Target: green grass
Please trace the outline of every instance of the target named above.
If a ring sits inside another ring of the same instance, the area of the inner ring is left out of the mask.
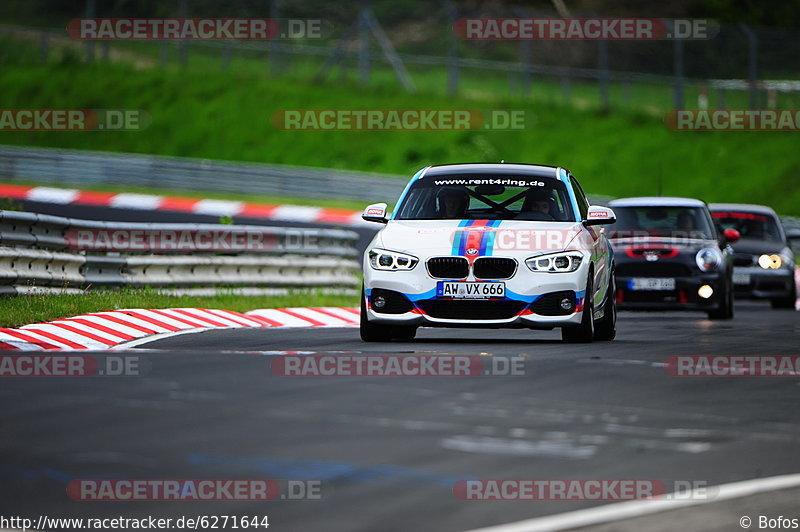
[[[278,308],[298,306],[358,306],[360,298],[356,295],[346,295],[324,294],[318,291],[300,292],[292,292],[288,295],[262,296],[244,296],[225,294],[203,297],[165,295],[151,289],[123,289],[119,291],[61,295],[27,295],[0,297],[0,327],[16,327],[94,312],[128,308],[163,308],[196,307],[229,310],[243,312],[260,308]]]
[[[0,85],[5,107],[137,108],[147,110],[154,120],[148,129],[138,132],[3,132],[0,143],[117,151],[340,168],[408,175],[427,164],[473,161],[535,162],[567,166],[579,177],[588,193],[617,196],[663,194],[699,197],[708,201],[739,201],[769,204],[784,214],[800,214],[800,150],[796,149],[799,133],[775,132],[672,132],[663,125],[659,110],[670,103],[662,88],[631,87],[632,97],[652,102],[653,110],[618,110],[606,115],[590,105],[597,92],[593,84],[573,84],[573,106],[561,103],[558,85],[534,84],[534,98],[509,96],[507,76],[483,72],[481,85],[473,76],[457,98],[444,96],[442,79],[412,72],[421,90],[411,95],[398,88],[387,72],[375,72],[374,84],[361,89],[352,78],[340,79],[336,72],[324,82],[313,83],[296,73],[271,78],[263,61],[259,70],[244,57],[223,72],[212,56],[192,55],[187,69],[170,66],[138,69],[125,63],[84,65],[68,55],[48,64],[14,63],[8,40],[0,42],[0,58],[8,63],[0,72]],[[382,132],[329,131],[280,131],[271,124],[271,116],[280,109],[332,109],[363,108],[522,109],[529,113],[527,129],[514,131]],[[611,86],[612,99],[620,96],[620,86]],[[427,79],[440,81],[435,89]],[[390,202],[397,198],[373,198]]]

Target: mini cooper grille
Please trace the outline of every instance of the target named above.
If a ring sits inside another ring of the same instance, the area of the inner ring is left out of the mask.
[[[483,257],[476,259],[473,265],[473,272],[476,278],[481,279],[506,279],[512,277],[516,271],[517,265],[515,260],[507,258],[487,257]]]
[[[432,277],[444,279],[462,279],[467,277],[469,272],[469,265],[467,259],[463,257],[435,257],[427,260],[428,271]]]
[[[617,276],[626,277],[688,277],[692,276],[692,272],[689,267],[683,264],[672,262],[657,262],[653,263],[638,263],[618,264],[616,270]]]
[[[508,319],[517,315],[526,306],[524,302],[505,300],[424,300],[416,302],[418,306],[431,317],[443,319],[464,319],[479,320]]]
[[[752,254],[746,253],[735,253],[733,257],[733,266],[753,266],[756,262]]]
[[[403,294],[389,290],[376,288],[371,291],[370,296],[370,303],[372,310],[379,313],[392,314],[401,314],[409,312],[413,309],[413,305],[409,299]],[[374,302],[377,297],[383,298],[384,304],[380,307],[376,306]]]
[[[546,294],[540,297],[530,305],[531,311],[538,315],[547,316],[569,315],[575,311],[575,293],[572,291],[560,291]],[[566,310],[561,307],[561,303],[564,298],[569,298],[571,302],[570,307]]]

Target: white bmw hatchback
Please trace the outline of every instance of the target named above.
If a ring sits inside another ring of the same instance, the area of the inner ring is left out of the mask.
[[[616,221],[612,209],[590,206],[577,180],[565,168],[516,164],[460,164],[424,167],[411,179],[401,196],[394,212],[388,216],[385,202],[368,206],[362,215],[365,220],[386,224],[371,242],[364,254],[364,283],[361,306],[360,336],[364,341],[413,340],[418,327],[450,327],[562,329],[562,340],[573,342],[614,339],[616,332],[616,313],[613,253],[601,226]]]

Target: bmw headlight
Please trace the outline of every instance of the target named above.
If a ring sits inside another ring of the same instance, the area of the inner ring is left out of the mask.
[[[396,271],[401,270],[412,270],[418,264],[419,259],[410,255],[398,252],[374,248],[369,251],[368,255],[370,264],[373,269],[380,270]]]
[[[526,259],[525,263],[531,271],[538,272],[573,272],[578,269],[583,259],[583,255],[578,252],[564,252],[541,255]]]
[[[712,248],[702,248],[696,255],[696,263],[700,270],[707,272],[717,270],[722,263],[722,256],[719,250]]]

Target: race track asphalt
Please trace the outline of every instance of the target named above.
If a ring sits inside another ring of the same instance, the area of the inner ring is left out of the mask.
[[[710,321],[694,313],[621,313],[617,341],[584,345],[562,345],[558,332],[448,329],[422,329],[414,342],[363,344],[356,329],[227,329],[165,338],[118,355],[139,358],[141,376],[69,378],[5,378],[0,385],[0,457],[0,515],[67,517],[269,515],[270,530],[324,531],[465,530],[605,504],[597,501],[462,501],[452,493],[458,479],[654,479],[672,487],[675,481],[715,484],[800,472],[800,377],[673,377],[663,365],[671,355],[799,355],[800,313],[772,310],[765,303],[739,303],[733,321]],[[83,478],[149,479],[264,478],[319,481],[320,500],[178,502],[172,501],[101,502],[72,500],[65,492],[68,482]],[[493,360],[523,357],[525,374],[512,376],[432,377],[285,377],[272,372],[271,361],[296,350],[308,354],[480,355],[490,368]],[[718,530],[740,530],[734,502],[713,515]],[[675,518],[662,514],[631,530],[667,530]],[[685,530],[713,529],[701,515]],[[754,498],[765,512],[780,497]]]

